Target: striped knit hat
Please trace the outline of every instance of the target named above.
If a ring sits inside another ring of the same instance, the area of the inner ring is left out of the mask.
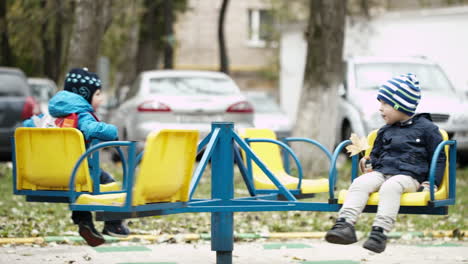
[[[396,76],[382,84],[378,92],[377,99],[384,101],[393,107],[393,108],[410,116],[414,115],[421,98],[421,92],[418,80],[414,74],[409,73],[402,75]]]

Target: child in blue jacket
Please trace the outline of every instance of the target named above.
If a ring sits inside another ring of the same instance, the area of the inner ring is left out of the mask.
[[[427,182],[431,158],[438,144],[443,140],[438,128],[432,121],[429,114],[414,114],[421,97],[421,92],[417,78],[412,73],[395,77],[384,83],[379,90],[377,98],[381,104],[379,111],[386,125],[379,129],[370,157],[364,157],[360,162],[361,171],[366,172],[354,180],[348,191],[347,197],[340,211],[335,224],[326,234],[325,238],[329,243],[344,244],[349,244],[357,242],[354,226],[359,215],[366,205],[370,194],[375,191],[379,191],[379,202],[377,211],[368,240],[364,243],[363,248],[379,253],[385,250],[387,237],[383,232],[389,232],[393,227],[399,210],[401,195],[406,192],[414,192]],[[445,152],[438,157],[435,185],[440,186],[444,172],[446,159]],[[365,164],[370,158],[371,168],[366,169]]]
[[[100,122],[94,113],[103,100],[101,92],[101,81],[97,74],[90,72],[86,69],[74,68],[67,74],[65,79],[64,90],[59,92],[50,99],[48,107],[50,115],[54,117],[62,117],[74,113],[78,114],[78,120],[77,127],[84,135],[85,140],[98,139],[104,141],[113,140],[117,140],[118,130],[114,125]],[[94,226],[91,212],[85,211],[72,211],[72,221],[79,226],[79,232],[89,245],[93,246],[97,246],[105,242],[103,236],[96,230]],[[129,229],[120,221],[106,221],[103,230],[104,234],[121,237],[129,236]],[[100,184],[106,184],[116,181],[106,172],[101,169]],[[29,127],[35,127],[34,118],[24,121],[23,125]]]

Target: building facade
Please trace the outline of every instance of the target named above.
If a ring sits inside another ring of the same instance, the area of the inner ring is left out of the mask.
[[[271,89],[276,86],[276,78],[277,72],[275,72],[278,54],[276,44],[271,41],[267,26],[271,26],[270,1],[266,0],[230,0],[225,17],[224,34],[229,61],[230,74],[243,90],[252,89]],[[189,9],[177,19],[175,28],[177,44],[175,51],[175,69],[219,70],[220,66],[218,35],[218,21],[222,0],[189,0]]]

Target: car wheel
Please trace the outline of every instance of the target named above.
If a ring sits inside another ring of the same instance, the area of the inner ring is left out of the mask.
[[[342,128],[341,137],[341,142],[350,138],[352,131],[351,132],[351,127],[349,123],[345,121]],[[346,149],[344,148],[341,152],[338,157],[337,164],[336,164],[338,169],[343,167],[348,159],[348,155]]]
[[[350,138],[352,132],[350,124],[346,121],[345,121],[343,125],[341,136],[342,137],[341,139],[342,141],[346,140]]]

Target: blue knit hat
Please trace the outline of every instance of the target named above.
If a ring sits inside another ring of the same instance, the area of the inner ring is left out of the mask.
[[[86,99],[90,104],[94,94],[96,90],[101,89],[101,81],[98,75],[92,72],[90,72],[85,68],[74,68],[69,71],[66,76],[64,86],[64,90],[72,92],[80,95]]]
[[[421,92],[418,80],[414,74],[410,73],[402,75],[396,76],[382,84],[378,92],[377,99],[385,102],[394,107],[393,108],[410,116],[414,115],[421,98]]]

